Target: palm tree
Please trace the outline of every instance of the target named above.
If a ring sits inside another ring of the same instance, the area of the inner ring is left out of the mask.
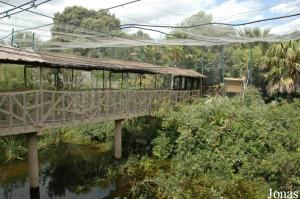
[[[264,66],[261,68],[266,71],[265,76],[268,82],[267,89],[269,94],[274,94],[279,92],[283,93],[287,92],[288,93],[296,92],[299,87],[300,73],[300,51],[299,44],[295,42],[289,41],[291,42],[276,43],[271,46],[268,50],[264,59]]]

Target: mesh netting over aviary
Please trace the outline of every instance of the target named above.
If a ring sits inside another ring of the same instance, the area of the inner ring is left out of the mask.
[[[15,32],[15,38],[12,38],[13,32],[2,40],[8,43],[15,42],[14,45],[21,46],[30,46],[33,42],[31,37],[22,36],[16,37],[16,35],[29,30],[36,33],[36,41],[38,37],[43,42],[35,42],[42,50],[57,50],[77,48],[86,49],[90,48],[113,47],[130,47],[154,45],[160,45],[173,46],[177,45],[190,46],[213,46],[240,43],[267,42],[275,42],[293,40],[298,40],[300,36],[297,26],[298,17],[299,13],[293,12],[290,15],[278,16],[271,18],[266,18],[254,21],[242,21],[239,23],[214,22],[214,20],[205,18],[204,12],[200,12],[175,25],[149,24],[137,23],[139,24],[121,24],[111,25],[105,28],[89,25],[78,24],[70,20],[59,20],[53,19],[53,23],[43,24],[32,28],[19,25]],[[160,36],[152,37],[152,33]]]

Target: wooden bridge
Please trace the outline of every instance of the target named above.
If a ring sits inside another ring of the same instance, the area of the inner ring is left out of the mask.
[[[115,159],[121,158],[121,144],[122,120],[130,118],[149,115],[165,102],[173,104],[190,102],[201,95],[203,75],[190,69],[166,67],[143,63],[106,59],[89,58],[51,53],[36,53],[0,45],[0,64],[16,65],[24,68],[22,87],[5,88],[0,84],[0,136],[6,136],[20,134],[26,134],[28,138],[28,155],[29,179],[31,191],[38,192],[39,180],[37,136],[43,134],[44,129],[55,128],[115,120]],[[74,83],[74,70],[90,72],[89,82],[93,80],[92,75],[94,71],[102,71],[101,78],[96,77],[97,83],[95,87],[81,89],[85,75],[81,75],[81,79]],[[139,75],[139,88],[129,88],[129,73]],[[153,85],[151,89],[146,89],[141,84],[146,75],[152,75]],[[120,73],[121,83],[117,84],[112,79],[112,74]],[[64,69],[71,73],[67,75],[60,71]],[[0,68],[0,83],[2,78],[8,78],[1,75],[2,68]],[[36,71],[28,76],[28,69]],[[102,88],[98,86],[99,78],[102,82]],[[113,85],[121,85],[117,88],[113,88]]]

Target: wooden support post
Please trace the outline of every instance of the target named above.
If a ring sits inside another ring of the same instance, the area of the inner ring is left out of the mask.
[[[40,80],[39,84],[40,82],[39,89],[42,90],[43,88],[43,80],[42,71],[43,71],[42,67],[39,67],[39,74],[40,72],[39,76],[40,74],[39,80]]]
[[[122,156],[122,121],[124,120],[115,120],[115,157],[116,159],[120,159]]]
[[[74,78],[74,70],[72,68],[71,75],[71,90],[73,90]]]
[[[174,76],[172,76],[171,89],[175,90],[176,86],[176,77]]]
[[[37,132],[35,132],[27,135],[28,143],[28,163],[29,175],[29,179],[30,189],[38,189],[39,187],[39,177],[38,158],[38,153],[37,136]]]
[[[124,79],[124,73],[122,71],[121,78],[121,89],[123,89]]]
[[[111,72],[109,72],[109,89],[113,88],[112,87],[111,80]]]
[[[203,78],[201,76],[200,82],[201,96],[202,98],[203,94]]]
[[[174,91],[175,83],[175,76],[172,75],[171,78],[171,89],[173,89]]]
[[[200,78],[198,78],[197,81],[197,90],[201,89],[200,88]]]
[[[196,79],[192,78],[191,79],[191,90],[194,90],[195,89],[194,80]]]
[[[142,89],[142,75],[140,73],[140,84],[139,82],[140,85],[140,89]]]
[[[104,91],[105,87],[105,71],[103,69],[102,74],[102,82],[103,80],[102,84],[102,88]]]
[[[184,77],[184,90],[187,90],[188,86],[187,83],[188,85],[188,77]]]
[[[128,80],[129,82],[129,73],[127,71],[126,76],[126,89],[128,89],[129,85]]]
[[[180,75],[179,80],[178,88],[179,86],[179,88],[177,89],[182,90],[182,77]]]
[[[27,87],[27,67],[25,64],[24,69],[24,85],[26,89]]]
[[[57,83],[56,88],[57,90],[61,90],[62,86],[60,83],[61,83],[60,79],[60,75],[61,71],[59,67],[57,70],[57,74],[56,79]]]

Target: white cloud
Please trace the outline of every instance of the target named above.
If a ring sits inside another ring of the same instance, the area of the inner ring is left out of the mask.
[[[299,0],[294,0],[292,1],[291,1],[279,4],[271,8],[270,9],[271,12],[284,14],[292,12],[298,9],[300,2]]]
[[[257,9],[261,5],[261,1],[259,0],[245,0],[241,1],[235,0],[229,0],[224,2],[219,5],[216,5],[209,10],[208,11],[209,13],[213,15],[215,21],[222,22],[234,22],[245,19],[245,20],[249,20],[249,15],[253,19],[254,14],[254,18],[260,15],[261,14],[253,13],[252,11]]]
[[[272,28],[271,31],[272,34],[277,34],[281,35],[291,33],[297,30],[300,30],[300,18],[296,19],[295,19],[289,22],[282,25],[279,25]]]

